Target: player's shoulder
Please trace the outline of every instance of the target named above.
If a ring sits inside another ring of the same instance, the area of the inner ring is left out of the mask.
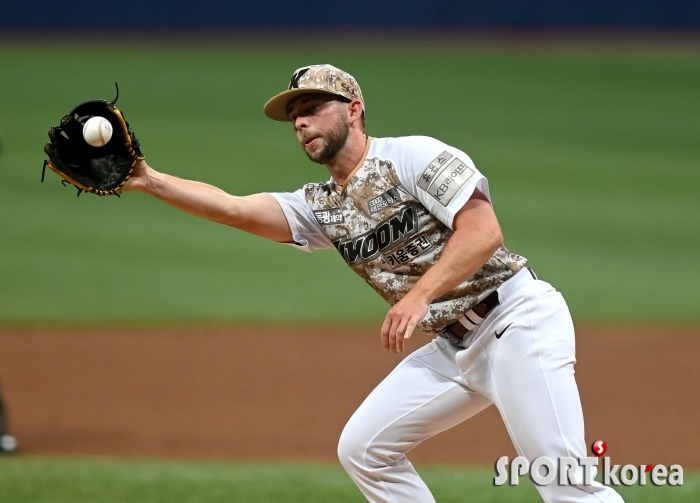
[[[373,138],[373,145],[371,145],[368,157],[374,157],[385,158],[397,161],[402,164],[409,164],[426,165],[446,153],[453,157],[458,157],[464,160],[468,164],[473,164],[469,156],[463,151],[442,141],[432,137],[419,135],[412,136]]]
[[[407,153],[407,154],[424,152],[442,148],[452,148],[443,142],[433,137],[418,135],[410,136],[373,138],[372,142],[377,152],[383,152],[388,154],[395,153]]]
[[[431,137],[418,135],[414,136],[376,138],[376,145],[371,146],[368,158],[374,157],[390,161],[403,180],[414,179],[419,176],[426,170],[435,169],[435,166],[444,167],[447,160],[452,161],[458,160],[471,169],[476,170],[472,160],[464,151]]]

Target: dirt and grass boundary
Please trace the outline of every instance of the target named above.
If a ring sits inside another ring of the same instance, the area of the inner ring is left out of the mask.
[[[260,328],[76,329],[3,329],[0,333],[0,382],[10,415],[10,425],[24,453],[143,457],[334,461],[336,441],[347,419],[364,398],[401,358],[382,351],[376,331],[370,328],[337,329],[277,326]],[[700,468],[700,398],[697,384],[700,380],[700,328],[587,327],[578,329],[576,371],[585,413],[587,442],[604,438],[615,463],[682,465],[687,468]],[[422,444],[410,456],[418,462],[490,465],[501,455],[516,455],[497,412],[493,406],[471,420]],[[409,342],[410,350],[427,341],[420,333]]]

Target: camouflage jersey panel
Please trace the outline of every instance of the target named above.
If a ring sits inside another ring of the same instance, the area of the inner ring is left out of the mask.
[[[348,265],[391,305],[396,304],[439,259],[446,244],[453,232],[430,213],[421,203],[402,187],[391,162],[369,157],[348,183],[344,195],[335,184],[307,184],[304,189],[306,199],[322,228]],[[428,315],[418,324],[421,330],[432,335],[456,319],[503,283],[526,264],[526,259],[500,247],[475,275],[431,303]]]

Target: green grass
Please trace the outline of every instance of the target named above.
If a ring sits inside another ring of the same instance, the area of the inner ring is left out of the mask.
[[[190,503],[240,502],[249,503],[268,503],[361,502],[365,500],[341,467],[334,465],[308,464],[142,461],[58,458],[8,457],[0,459],[0,493],[2,501],[30,503]],[[518,486],[493,487],[493,470],[484,468],[458,467],[417,467],[439,503],[472,501],[483,503],[533,503],[542,502],[532,484],[523,478]],[[684,486],[644,486],[618,487],[619,492],[629,502],[652,503],[683,503],[700,499],[700,474],[684,473]]]
[[[346,267],[335,251],[306,254],[188,216],[140,194],[118,198],[75,197],[73,189],[64,188],[50,171],[45,184],[38,184],[47,129],[75,104],[88,98],[113,98],[115,79],[121,86],[120,106],[140,138],[149,164],[172,174],[213,183],[235,194],[294,190],[306,182],[327,179],[324,169],[308,162],[295,143],[290,126],[265,119],[261,104],[284,87],[292,70],[310,62],[332,62],[356,75],[367,99],[367,131],[373,136],[432,135],[466,151],[490,180],[492,196],[509,248],[528,257],[538,274],[563,291],[578,322],[699,322],[700,232],[700,100],[700,55],[696,53],[553,52],[375,48],[300,48],[172,47],[155,45],[87,48],[78,44],[50,47],[13,45],[0,47],[0,133],[5,150],[0,158],[0,324],[124,322],[238,322],[245,321],[364,322],[381,320],[386,304]]]

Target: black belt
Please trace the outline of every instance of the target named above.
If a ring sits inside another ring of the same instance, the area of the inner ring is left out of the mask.
[[[474,306],[455,322],[447,326],[438,332],[440,336],[455,344],[461,343],[466,333],[478,327],[484,320],[484,319],[500,302],[497,290],[491,293],[478,304]],[[534,280],[538,279],[536,275],[532,269],[528,267],[526,268]]]
[[[485,317],[500,303],[497,291],[494,291],[473,307],[463,315],[464,321],[457,321],[447,326],[438,332],[440,336],[455,344],[461,343],[466,333],[480,325]]]

